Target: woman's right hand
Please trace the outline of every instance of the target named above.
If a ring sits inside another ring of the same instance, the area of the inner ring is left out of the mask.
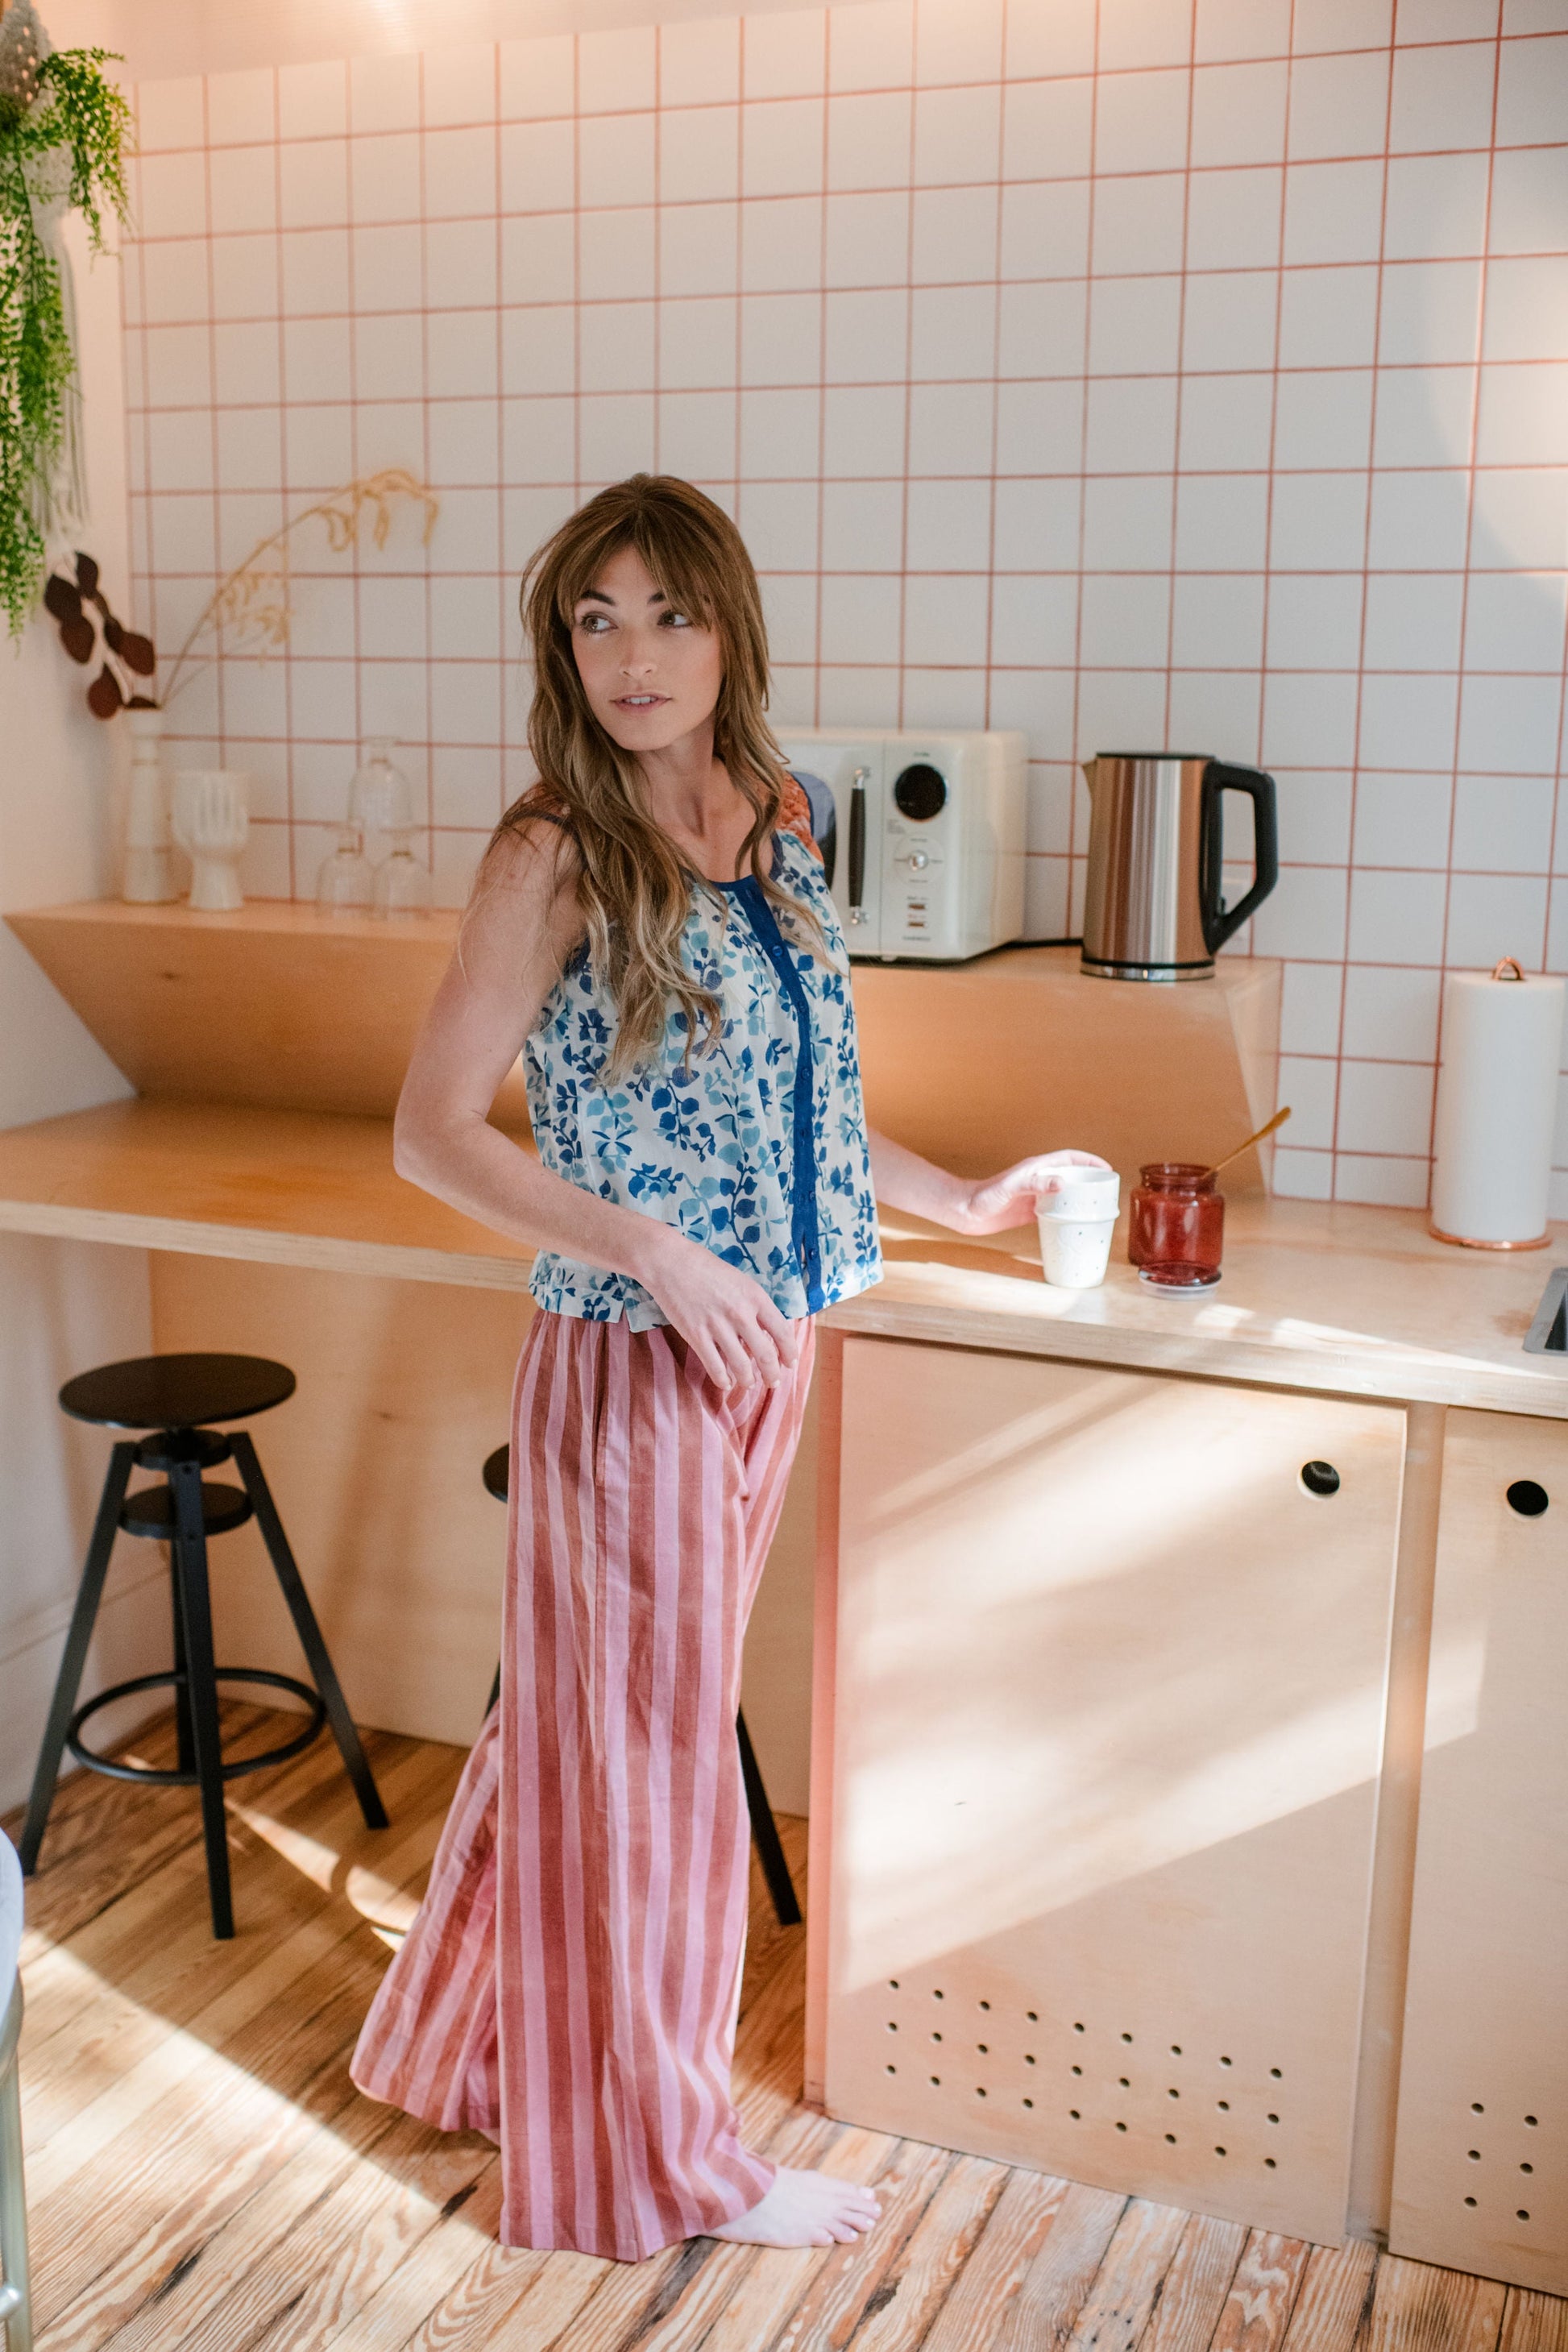
[[[659,1226],[649,1237],[647,1265],[637,1269],[637,1277],[664,1312],[669,1323],[692,1349],[709,1378],[722,1391],[750,1387],[759,1381],[776,1387],[797,1360],[798,1343],[795,1328],[754,1279],[671,1228]]]

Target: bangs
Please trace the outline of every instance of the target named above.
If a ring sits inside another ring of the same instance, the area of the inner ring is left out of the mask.
[[[604,567],[625,548],[634,548],[672,607],[704,627],[719,629],[725,604],[724,574],[733,569],[734,555],[713,542],[698,520],[660,500],[646,499],[630,512],[614,488],[601,495],[612,506],[597,530],[591,525],[565,553],[554,583],[553,614],[564,629],[571,630],[578,600],[596,584]]]

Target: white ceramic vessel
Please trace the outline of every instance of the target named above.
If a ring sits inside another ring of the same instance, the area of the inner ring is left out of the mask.
[[[160,761],[163,714],[160,709],[131,709],[126,715],[132,744],[127,801],[122,897],[127,902],[154,904],[173,901],[180,895],[174,873],[165,777]]]
[[[175,840],[192,859],[192,880],[188,896],[190,907],[200,911],[233,911],[244,905],[237,870],[248,836],[247,793],[249,776],[237,771],[184,771],[175,777],[174,793],[174,830]]]

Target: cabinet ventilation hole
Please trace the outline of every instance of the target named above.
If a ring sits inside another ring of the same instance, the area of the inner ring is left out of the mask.
[[[1506,1491],[1506,1498],[1510,1508],[1518,1515],[1532,1518],[1544,1514],[1549,1506],[1549,1497],[1544,1488],[1535,1480],[1522,1479],[1510,1483]]]
[[[1484,2113],[1484,2105],[1479,2102],[1471,2104],[1471,2112],[1479,2115]]]
[[[1533,2116],[1526,2116],[1524,2121],[1527,2126],[1536,2127],[1538,2119]]]
[[[1529,2175],[1533,2173],[1533,2166],[1528,2162],[1522,2162],[1519,2168],[1522,2173]]]
[[[1025,2108],[1032,2109],[1034,2104],[1032,2099],[1026,2096],[1022,2102]]]
[[[1473,2209],[1477,2206],[1477,2199],[1473,2196],[1467,2196],[1464,2200],[1466,2207]]]
[[[1166,2143],[1174,2146],[1176,2143],[1176,2136],[1173,2133],[1166,2133],[1164,2136]]]
[[[1531,2218],[1529,2211],[1523,2209],[1517,2209],[1516,2218],[1522,2221],[1528,2221]]]
[[[1303,1465],[1300,1473],[1300,1483],[1308,1493],[1318,1497],[1331,1497],[1340,1490],[1342,1477],[1334,1465],[1323,1460],[1311,1460]]]
[[[1128,2127],[1125,2122],[1121,2121],[1118,2121],[1115,2126],[1118,2132],[1125,2133]]]

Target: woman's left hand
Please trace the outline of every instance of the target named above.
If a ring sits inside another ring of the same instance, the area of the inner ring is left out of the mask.
[[[974,1235],[994,1234],[1026,1224],[1034,1219],[1037,1200],[1062,1189],[1065,1171],[1074,1168],[1106,1168],[1110,1163],[1091,1153],[1068,1150],[1032,1155],[994,1177],[975,1181],[964,1188],[942,1221],[958,1233]]]

